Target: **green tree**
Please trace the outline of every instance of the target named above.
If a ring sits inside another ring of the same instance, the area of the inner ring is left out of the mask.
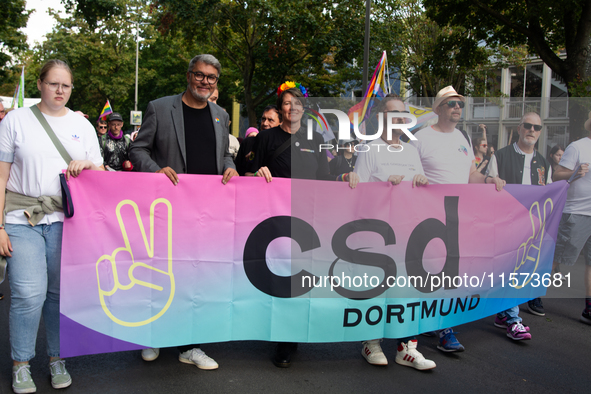
[[[9,74],[7,68],[12,64],[12,59],[27,49],[26,39],[26,35],[18,29],[26,27],[29,16],[31,12],[25,9],[26,4],[25,0],[5,0],[0,7],[0,78],[6,78]]]
[[[484,41],[489,45],[501,45],[508,46],[527,45],[529,52],[538,56],[555,72],[564,80],[568,87],[570,95],[585,93],[577,86],[584,84],[591,87],[589,72],[587,66],[591,41],[591,2],[587,0],[491,0],[486,2],[479,0],[425,0],[424,4],[428,15],[442,25],[462,26],[469,30],[475,39]],[[582,122],[586,117],[582,110],[573,107],[570,112],[571,118],[571,138],[581,136]],[[565,57],[560,52],[564,51]]]
[[[185,70],[197,47],[198,43],[187,43],[180,34],[171,34],[164,36],[154,28],[152,7],[130,0],[117,2],[126,12],[110,13],[106,16],[96,16],[89,24],[87,15],[73,11],[63,18],[54,13],[57,24],[53,31],[47,35],[47,40],[34,48],[27,74],[27,97],[38,96],[35,82],[39,69],[44,62],[52,58],[58,58],[67,62],[74,72],[74,89],[68,106],[75,110],[81,110],[90,115],[91,119],[96,119],[108,98],[115,110],[125,117],[134,108],[135,92],[136,22],[139,23],[140,46],[139,51],[139,95],[138,110],[145,110],[149,101],[163,96],[182,92],[186,86]]]
[[[435,96],[438,91],[445,86],[452,85],[457,91],[474,96],[491,95],[490,89],[485,89],[484,84],[488,70],[514,64],[522,64],[526,53],[522,47],[508,48],[495,45],[484,46],[475,38],[470,30],[462,26],[448,25],[441,25],[429,18],[425,12],[422,0],[402,0],[393,14],[395,19],[394,23],[402,27],[396,51],[402,81],[407,83],[415,94],[426,98]]]
[[[364,6],[361,2],[347,0],[336,3],[325,0],[302,0],[294,1],[272,0],[161,0],[162,23],[160,27],[164,30],[181,30],[192,40],[198,39],[213,46],[215,54],[224,64],[223,76],[228,82],[224,87],[227,93],[237,98],[242,96],[247,109],[250,125],[256,125],[258,107],[274,100],[277,87],[287,79],[297,79],[317,96],[338,94],[342,84],[342,77],[337,71],[351,66],[352,59],[361,56],[363,35],[363,14]]]
[[[96,27],[104,20],[112,17],[124,15],[129,4],[129,0],[61,0],[67,11],[77,17],[82,17],[92,28]],[[134,2],[139,5],[139,1]]]

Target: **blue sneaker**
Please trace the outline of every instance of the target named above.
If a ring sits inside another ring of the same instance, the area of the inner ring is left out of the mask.
[[[444,352],[464,352],[464,346],[460,344],[454,334],[453,329],[449,328],[448,329],[442,330],[439,334],[439,345],[436,347],[440,350]]]

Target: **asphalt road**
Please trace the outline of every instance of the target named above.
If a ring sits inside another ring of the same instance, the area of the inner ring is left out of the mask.
[[[546,317],[533,316],[523,309],[521,314],[532,333],[532,341],[515,342],[505,337],[505,331],[493,326],[493,317],[456,327],[459,339],[466,348],[464,353],[444,354],[436,349],[437,341],[434,337],[419,336],[419,351],[437,363],[437,369],[425,372],[398,365],[394,361],[396,350],[395,340],[386,340],[381,344],[390,363],[386,368],[369,365],[361,355],[361,345],[357,342],[326,344],[300,344],[289,369],[277,369],[270,361],[274,346],[267,342],[252,341],[205,344],[202,349],[220,364],[219,370],[205,371],[178,361],[178,351],[173,348],[162,350],[159,358],[152,362],[143,362],[139,351],[123,352],[71,358],[66,362],[73,379],[72,386],[61,391],[65,393],[277,393],[380,393],[384,392],[467,393],[479,392],[486,393],[591,393],[591,327],[578,321],[584,305],[582,298],[545,298]],[[0,354],[0,394],[11,393],[11,363],[8,333],[9,289],[7,280],[0,288],[5,297],[0,303]],[[39,393],[56,392],[51,388],[45,345],[44,329],[42,325],[38,334],[37,355],[31,362],[31,370]],[[582,282],[584,264],[581,258],[572,269],[572,280]],[[570,269],[562,268],[564,274]]]

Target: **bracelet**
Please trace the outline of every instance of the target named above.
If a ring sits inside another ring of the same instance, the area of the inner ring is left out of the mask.
[[[490,178],[492,179],[494,177],[488,176],[486,176],[484,182],[486,185],[487,183],[487,179]]]
[[[256,177],[258,173],[258,169],[254,174],[253,176]]]

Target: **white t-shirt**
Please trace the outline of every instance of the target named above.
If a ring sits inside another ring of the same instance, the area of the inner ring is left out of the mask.
[[[565,213],[570,213],[591,216],[591,173],[588,173],[584,176],[572,181],[568,190],[566,205],[563,211]],[[591,138],[585,137],[568,145],[560,161],[559,165],[571,170],[575,170],[580,164],[591,163]]]
[[[358,147],[359,152],[354,171],[360,176],[360,182],[383,182],[388,180],[389,176],[394,175],[404,175],[403,181],[411,181],[416,174],[424,174],[423,168],[417,150],[412,145],[402,142],[400,144],[403,148],[401,152],[400,147],[392,146],[388,149],[389,145],[380,138],[365,144],[369,149]]]
[[[475,159],[471,145],[461,132],[457,129],[450,133],[438,132],[432,126],[419,130],[415,135],[417,141],[410,142],[417,148],[425,174],[431,184],[467,184],[469,180],[469,176]]]
[[[0,124],[0,161],[12,163],[7,186],[10,191],[32,197],[61,195],[59,175],[68,166],[60,154],[30,108],[20,108],[9,113]],[[68,109],[67,115],[60,117],[54,117],[43,114],[45,118],[60,141],[73,160],[89,160],[99,167],[103,162],[94,128],[88,120]],[[5,222],[15,224],[28,224],[27,220],[23,213],[24,209],[7,213]],[[38,224],[47,224],[64,220],[64,215],[60,211],[44,217]]]

